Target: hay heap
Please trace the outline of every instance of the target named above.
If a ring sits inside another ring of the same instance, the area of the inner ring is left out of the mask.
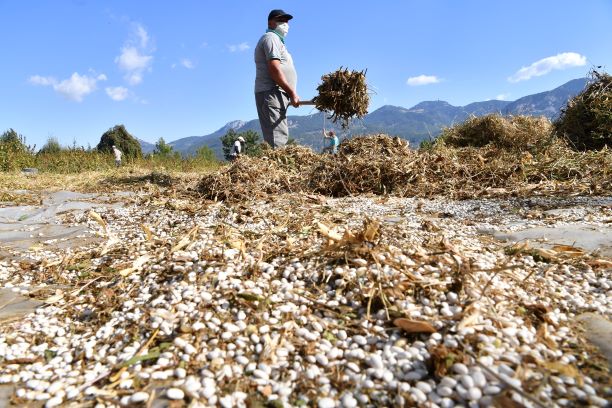
[[[301,146],[287,146],[280,149],[263,149],[261,157],[243,156],[226,167],[216,172],[205,175],[199,183],[198,191],[208,199],[237,201],[264,198],[268,195],[302,191],[303,176],[302,171],[318,159],[319,155],[309,148]]]
[[[413,173],[412,163],[417,155],[416,151],[410,150],[406,141],[398,137],[390,137],[383,134],[379,134],[345,140],[340,144],[337,156],[323,155],[318,162],[314,163],[308,175],[305,187],[307,191],[328,196],[343,196],[366,193],[383,194],[394,192],[399,195],[406,195],[404,191]]]
[[[599,150],[605,146],[612,147],[612,76],[606,73],[593,70],[591,74],[591,79],[585,90],[570,100],[562,111],[560,118],[555,123],[556,133],[567,140],[576,150]]]
[[[538,150],[552,142],[553,125],[546,117],[520,116],[502,116],[498,114],[490,114],[479,117],[472,116],[462,123],[449,128],[444,129],[438,141],[454,147],[481,147],[491,144],[504,149],[520,151],[529,151]]]
[[[555,143],[535,153],[504,149],[492,143],[480,148],[473,147],[457,148],[441,143],[428,150],[411,150],[403,139],[380,134],[354,138],[341,142],[337,155],[318,155],[308,148],[296,146],[264,151],[264,156],[256,158],[243,157],[217,172],[204,176],[196,189],[204,198],[234,202],[262,198],[285,193],[303,193],[337,197],[365,194],[426,197],[443,196],[458,199],[490,197],[568,194],[612,194],[612,151],[607,149],[597,152],[582,153],[573,151],[561,143]]]
[[[331,113],[330,119],[335,123],[340,120],[343,128],[347,128],[350,120],[354,117],[361,118],[367,114],[369,103],[369,96],[367,92],[367,87],[365,79],[365,71],[351,71],[341,67],[339,70],[322,76],[322,83],[317,87],[318,95],[313,100],[317,109],[326,113]]]

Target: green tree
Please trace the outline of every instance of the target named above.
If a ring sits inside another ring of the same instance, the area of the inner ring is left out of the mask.
[[[241,135],[245,140],[243,153],[250,156],[257,156],[261,154],[260,136],[257,132],[250,130],[238,133],[234,129],[230,129],[225,135],[220,138],[222,143],[224,156],[227,160],[231,160],[231,152],[234,143]]]
[[[163,137],[159,137],[161,138],[156,142],[155,147],[153,154],[159,156],[164,157],[168,157],[173,156],[173,147],[167,143],[165,141]]]
[[[114,145],[121,150],[126,157],[134,158],[138,158],[142,157],[142,150],[139,141],[131,135],[122,124],[121,125],[117,125],[105,132],[102,136],[96,148],[98,151],[106,153],[112,153],[112,146]]]
[[[53,137],[48,137],[47,141],[39,151],[38,154],[56,154],[61,152],[62,148],[57,138]]]
[[[0,136],[0,143],[13,143],[17,144],[22,143],[25,145],[23,136],[18,134],[14,129],[10,128],[1,135]]]
[[[35,160],[33,153],[34,147],[27,146],[25,143],[25,137],[19,134],[14,129],[9,129],[0,135],[0,171],[9,171],[31,166],[34,164]]]
[[[217,159],[215,153],[209,146],[205,145],[202,145],[204,146],[199,147],[196,152],[196,158],[201,161],[207,162],[211,162],[212,163],[217,161]]]
[[[11,128],[6,131],[0,135],[0,143],[6,148],[10,147],[13,151],[18,152],[27,152],[32,153],[35,147],[26,146],[26,140],[24,136],[16,132],[14,129]]]

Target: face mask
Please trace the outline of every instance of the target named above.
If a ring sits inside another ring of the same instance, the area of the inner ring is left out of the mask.
[[[289,30],[289,26],[287,22],[277,24],[275,30],[283,37],[287,35]]]

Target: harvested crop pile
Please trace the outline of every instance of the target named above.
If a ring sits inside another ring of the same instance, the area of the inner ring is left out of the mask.
[[[491,114],[479,117],[472,116],[462,123],[449,128],[444,129],[442,134],[438,140],[455,147],[480,147],[493,144],[501,148],[520,151],[533,151],[541,148],[551,142],[553,126],[547,118],[520,115],[514,116],[502,116],[498,114]]]
[[[348,127],[349,120],[354,117],[360,118],[367,114],[369,102],[369,96],[367,92],[367,87],[365,79],[365,71],[351,71],[341,67],[339,70],[323,76],[321,84],[317,87],[318,95],[314,100],[316,108],[322,112],[331,113],[331,119],[334,123],[340,120],[343,128]]]
[[[283,148],[274,150],[270,149],[264,150],[262,157],[254,157],[244,156],[235,161],[231,165],[216,172],[205,175],[199,184],[199,192],[206,197],[216,200],[245,200],[263,197],[268,194],[277,194],[302,190],[301,184],[303,176],[302,172],[320,157],[309,148],[298,146],[288,146]]]
[[[557,134],[569,141],[572,146],[578,150],[599,150],[605,146],[612,147],[612,76],[602,72],[592,71],[591,80],[584,91],[570,100],[562,111],[561,117],[555,123],[555,129]]]
[[[285,168],[289,169],[294,168],[298,170],[311,164],[315,160],[321,157],[310,148],[298,145],[288,145],[280,149],[273,150],[266,144],[262,145],[268,147],[264,152],[265,160],[270,160]]]
[[[406,141],[397,137],[391,137],[381,134],[347,140],[341,143],[337,157],[326,155],[313,165],[306,182],[307,189],[313,192],[330,196],[343,196],[362,193],[384,194],[394,192],[400,195],[405,195],[401,191],[413,178],[414,174],[412,166],[418,155],[417,151],[410,150]]]
[[[607,149],[597,152],[582,153],[573,151],[558,141],[535,153],[500,148],[496,145],[488,145],[481,148],[472,147],[458,148],[440,144],[429,150],[411,150],[404,140],[380,134],[354,138],[342,142],[337,155],[318,155],[306,147],[292,147],[265,152],[263,157],[256,158],[244,157],[218,172],[206,175],[199,184],[198,192],[207,199],[237,201],[262,197],[266,195],[296,192],[312,193],[335,197],[363,194],[389,194],[402,197],[415,196],[425,197],[442,196],[461,198],[539,194],[546,195],[564,194],[570,191],[586,194],[604,194],[612,192],[612,152]]]

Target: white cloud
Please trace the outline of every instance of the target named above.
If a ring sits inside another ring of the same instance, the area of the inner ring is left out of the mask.
[[[498,100],[503,100],[501,101],[507,100],[510,95],[509,93],[503,93],[498,95],[493,99]]]
[[[54,90],[70,100],[81,102],[85,96],[93,92],[97,89],[97,82],[106,80],[107,79],[105,75],[101,74],[95,77],[94,76],[80,75],[76,72],[67,79],[59,81],[52,77],[44,77],[37,75],[35,75],[29,78],[29,82],[35,85],[47,86],[51,86]]]
[[[229,45],[227,46],[229,51],[232,52],[242,52],[247,50],[251,48],[250,47],[247,42],[245,42],[235,45]]]
[[[125,79],[128,83],[129,84],[133,86],[136,85],[140,84],[143,80],[143,73],[141,72],[132,72],[127,74],[126,73]]]
[[[148,46],[149,40],[149,36],[147,32],[142,25],[136,23],[135,26],[135,35],[138,37],[140,45],[141,48],[145,48]]]
[[[142,54],[136,47],[127,46],[122,48],[122,53],[115,60],[121,69],[128,71],[141,71],[149,67],[153,58],[152,56]]]
[[[409,79],[405,82],[409,85],[412,86],[416,86],[432,84],[439,83],[440,79],[438,77],[431,75],[419,75],[419,76],[407,78]]]
[[[183,58],[180,63],[181,63],[182,66],[188,69],[194,69],[195,67],[194,63],[189,59],[185,58]]]
[[[124,87],[119,86],[117,87],[109,87],[105,88],[106,94],[112,99],[116,101],[121,101],[125,99],[126,99],[129,94],[129,93],[128,89]]]
[[[35,85],[47,86],[52,85],[57,83],[56,79],[52,77],[44,77],[37,75],[35,75],[30,77],[28,81],[32,84]]]
[[[142,25],[133,23],[134,31],[131,37],[121,49],[120,55],[115,58],[115,62],[121,70],[125,72],[125,80],[131,85],[136,85],[142,82],[144,73],[151,71],[153,59],[152,53],[153,49],[149,47],[150,39],[148,34]]]
[[[118,64],[119,68],[126,72],[125,78],[130,85],[136,85],[142,82],[143,73],[151,68],[153,57],[149,55],[142,54],[136,47],[128,46],[122,48],[122,54],[115,58],[115,62]]]
[[[53,86],[55,90],[66,97],[66,98],[80,102],[84,99],[82,98],[96,90],[96,82],[99,81],[106,80],[105,75],[100,75],[97,77],[89,77],[83,74],[82,76],[75,72],[69,79],[64,80]]]
[[[586,57],[574,52],[568,52],[564,53],[561,53],[554,56],[544,58],[537,61],[526,67],[522,67],[513,75],[508,78],[508,81],[513,83],[525,80],[528,80],[534,77],[545,75],[549,73],[553,70],[561,70],[573,67],[586,65]]]

